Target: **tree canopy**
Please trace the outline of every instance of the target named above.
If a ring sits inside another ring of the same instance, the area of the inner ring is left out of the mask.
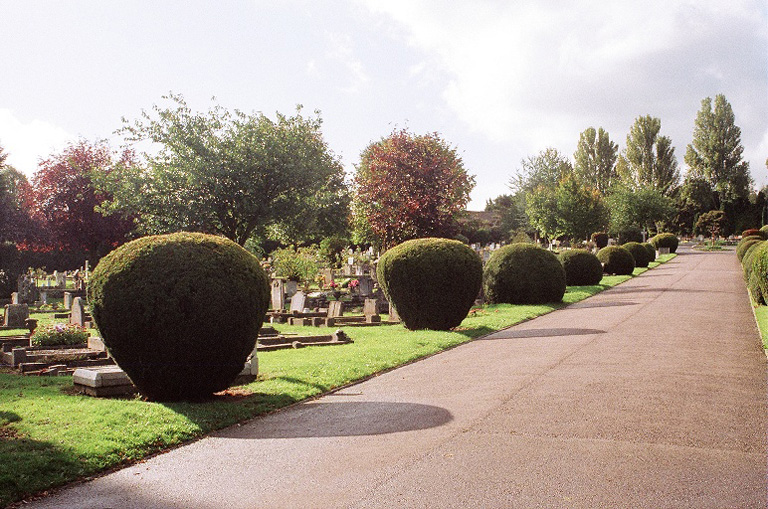
[[[425,237],[452,237],[456,229],[456,217],[464,208],[469,201],[469,194],[475,184],[474,177],[469,175],[455,149],[450,146],[436,133],[417,135],[404,130],[396,130],[391,135],[369,145],[363,152],[354,177],[354,203],[353,210],[363,230],[368,228],[383,247],[387,248],[409,239]]]
[[[246,114],[238,110],[230,111],[215,104],[207,113],[192,112],[181,95],[166,96],[174,105],[167,108],[153,107],[154,115],[143,111],[141,118],[131,123],[126,121],[120,132],[131,142],[149,141],[160,149],[155,153],[144,153],[146,165],[122,165],[106,185],[115,195],[111,208],[139,216],[139,229],[145,233],[160,233],[184,230],[221,234],[242,245],[253,235],[285,237],[295,241],[300,237],[315,237],[345,229],[348,199],[342,166],[323,139],[319,111],[312,117],[304,117],[299,106],[293,116],[278,114],[273,121],[261,113]]]
[[[25,175],[6,163],[7,155],[0,146],[0,242],[7,241],[17,242],[23,240],[30,234],[31,222],[24,198],[28,192],[29,184]]]
[[[633,188],[650,187],[658,191],[665,196],[672,196],[679,185],[680,173],[670,137],[658,135],[661,129],[661,120],[647,115],[636,119],[627,136],[626,147],[623,153],[619,156],[616,169],[625,186]]]
[[[702,100],[701,107],[696,117],[692,143],[688,145],[684,159],[691,175],[707,182],[715,196],[715,208],[721,208],[724,203],[747,198],[752,182],[749,172],[749,165],[742,157],[741,130],[735,123],[735,117],[730,104],[722,94],[718,94],[715,98],[713,110],[712,100],[708,97]]]
[[[607,199],[610,209],[610,228],[612,232],[617,233],[636,228],[647,229],[658,229],[659,223],[669,220],[675,211],[673,199],[663,195],[659,190],[652,187],[642,187],[638,189],[633,189],[619,185]]]
[[[601,127],[596,131],[592,126],[581,133],[574,157],[574,171],[577,177],[585,184],[595,189],[603,195],[607,194],[618,177],[615,166],[618,154],[618,145],[610,140],[608,133]]]

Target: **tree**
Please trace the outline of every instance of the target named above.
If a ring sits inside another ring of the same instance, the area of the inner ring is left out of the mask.
[[[658,230],[659,223],[666,221],[671,218],[675,211],[673,200],[665,196],[658,190],[651,187],[642,187],[637,190],[622,186],[618,186],[607,199],[610,211],[610,228],[612,232],[617,233],[635,228],[644,228],[648,233],[652,229]]]
[[[451,147],[436,133],[417,135],[401,129],[377,142],[372,143],[363,151],[354,179],[354,210],[358,217],[368,224],[372,233],[384,247],[388,248],[409,239],[425,237],[452,237],[456,227],[456,218],[469,202],[469,195],[475,184],[474,177],[469,175],[455,149]]]
[[[693,176],[689,173],[684,180],[683,184],[677,197],[675,206],[677,210],[677,214],[673,222],[679,232],[687,234],[691,233],[698,217],[702,214],[715,208],[715,203],[712,191],[708,183],[704,179]]]
[[[109,194],[95,188],[94,181],[109,173],[112,166],[112,151],[105,142],[89,143],[83,139],[74,144],[69,144],[61,153],[53,154],[47,159],[42,161],[33,177],[29,198],[33,218],[41,223],[49,237],[37,241],[62,249],[81,249],[92,255],[102,255],[126,240],[126,236],[133,226],[131,221],[117,216],[106,216],[99,211],[100,204],[111,198]]]
[[[146,234],[190,230],[223,235],[242,245],[251,237],[277,236],[287,240],[313,239],[345,229],[348,198],[343,168],[322,137],[320,112],[309,118],[302,116],[300,106],[292,117],[278,114],[275,122],[260,113],[247,114],[238,110],[229,111],[215,104],[207,113],[193,113],[181,96],[171,94],[166,98],[176,104],[169,108],[154,107],[155,117],[142,111],[142,117],[131,124],[126,122],[121,132],[129,142],[151,141],[159,148],[158,153],[143,154],[147,164],[122,167],[106,185],[116,195],[111,209],[126,211],[140,216],[139,228]]]
[[[752,184],[748,163],[742,159],[743,148],[740,138],[741,132],[739,127],[735,125],[735,117],[731,107],[724,95],[718,94],[715,98],[713,111],[711,98],[702,99],[701,108],[696,116],[692,143],[688,145],[684,159],[689,168],[690,174],[707,182],[715,196],[715,208],[722,209],[724,203],[747,198]]]
[[[615,166],[618,153],[618,145],[610,140],[608,133],[601,127],[596,131],[592,126],[581,133],[574,157],[575,161],[574,172],[581,181],[587,185],[592,187],[605,196],[618,177]]]
[[[712,239],[712,246],[714,247],[716,238],[720,233],[722,227],[725,222],[725,213],[720,210],[712,210],[701,215],[696,222],[696,228],[698,232],[706,232],[710,234]]]
[[[10,241],[19,242],[25,239],[30,233],[32,226],[28,211],[25,206],[24,198],[28,192],[29,183],[25,175],[6,163],[7,154],[0,146],[0,242]]]
[[[554,190],[543,185],[527,194],[526,209],[531,223],[544,237],[552,239],[563,236],[573,239],[586,239],[594,232],[605,228],[608,222],[608,211],[599,192],[595,189],[584,185],[573,175],[566,175]]]
[[[535,156],[529,157],[522,161],[522,169],[509,181],[509,186],[513,191],[520,192],[518,191],[528,192],[543,187],[553,189],[557,187],[564,176],[568,175],[573,173],[573,168],[569,160],[557,150],[553,148],[547,148]]]
[[[504,194],[492,199],[486,201],[485,211],[498,213],[500,216],[500,223],[499,227],[502,240],[508,239],[513,233],[523,229],[529,229],[528,217],[525,212],[525,195],[520,192],[512,195],[508,194]]]
[[[636,189],[642,187],[652,187],[665,196],[672,196],[677,188],[680,178],[677,162],[672,144],[671,139],[665,136],[660,136],[661,120],[648,115],[636,119],[627,137],[627,145],[625,151],[619,156],[616,168],[618,173],[625,185]]]

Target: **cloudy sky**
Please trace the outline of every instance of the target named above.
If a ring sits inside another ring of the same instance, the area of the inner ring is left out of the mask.
[[[603,126],[622,149],[634,118],[648,114],[661,118],[663,133],[673,138],[680,167],[702,99],[722,92],[733,106],[752,173],[758,187],[768,183],[768,4],[763,0],[535,1],[344,0],[332,1],[273,0],[201,1],[50,1],[0,0],[0,143],[14,166],[31,176],[39,160],[78,138],[107,139],[116,149],[122,142],[114,133],[123,118],[134,119],[171,91],[182,94],[194,109],[208,110],[213,96],[224,107],[252,111],[291,113],[299,102],[308,111],[321,110],[327,143],[351,172],[365,146],[402,126],[418,133],[437,131],[458,150],[477,182],[470,209],[482,209],[486,199],[508,192],[506,182],[519,169],[521,160],[551,146],[572,156],[581,131],[590,126]]]

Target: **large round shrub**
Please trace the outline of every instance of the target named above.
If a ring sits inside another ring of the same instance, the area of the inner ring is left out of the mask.
[[[482,263],[478,255],[469,247],[460,241],[438,238],[424,238],[406,241],[390,249],[382,255],[377,267],[377,278],[384,292],[397,311],[406,328],[413,330],[421,329],[448,330],[459,325],[467,315],[480,291],[482,279]]]
[[[649,255],[649,263],[655,261],[656,259],[656,251],[653,245],[648,242],[646,242],[642,244],[645,248]]]
[[[561,252],[558,257],[565,271],[567,285],[595,285],[599,284],[603,276],[603,271],[602,264],[594,254],[585,250],[569,250]]]
[[[88,288],[88,296],[94,317],[109,353],[128,375],[143,395],[154,400],[199,399],[226,388],[242,369],[247,358],[253,349],[268,306],[269,296],[268,280],[257,259],[231,240],[195,232],[143,237],[119,247],[101,260],[92,275]]]
[[[750,249],[746,257],[749,261],[749,268],[745,267],[745,275],[747,279],[747,284],[754,300],[759,304],[763,304],[767,302],[768,296],[768,242],[763,242]]]
[[[760,231],[767,240],[768,238],[768,225],[764,225],[759,229]]]
[[[634,228],[629,229],[618,232],[617,237],[617,242],[621,245],[625,244],[629,242],[643,242],[643,235],[640,229]]]
[[[602,249],[597,253],[597,257],[602,264],[604,272],[608,274],[625,275],[631,275],[635,267],[635,260],[631,253],[623,247],[617,246],[609,246]]]
[[[636,267],[648,267],[651,260],[647,250],[641,243],[637,242],[628,242],[622,246],[630,252],[634,259]]]
[[[563,267],[556,256],[552,253],[530,244],[511,244],[503,247],[494,252],[484,268],[483,285],[486,297],[490,303],[535,304],[561,301],[566,289],[566,276]]]
[[[764,241],[761,237],[755,236],[749,236],[740,241],[736,249],[737,258],[742,261],[747,251],[754,245]]]
[[[591,239],[595,244],[598,248],[602,248],[608,246],[609,237],[607,233],[603,232],[596,232],[591,235]]]
[[[675,253],[679,243],[678,237],[671,233],[660,233],[648,240],[657,250],[665,247],[670,249],[670,253]]]
[[[742,267],[745,273],[745,277],[747,280],[752,267],[752,258],[764,241],[758,241],[755,243],[750,245],[746,250],[743,256],[741,261]]]

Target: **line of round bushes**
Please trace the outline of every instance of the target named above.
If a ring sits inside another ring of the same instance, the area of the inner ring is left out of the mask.
[[[660,248],[669,248],[670,253],[675,253],[677,249],[679,244],[679,240],[677,236],[671,233],[660,233],[649,239],[649,243],[657,250]]]

